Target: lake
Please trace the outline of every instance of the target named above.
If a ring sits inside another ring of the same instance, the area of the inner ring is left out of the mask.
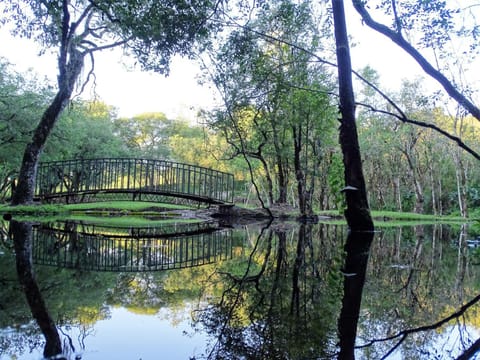
[[[478,352],[480,333],[480,243],[469,225],[417,224],[410,226],[378,226],[375,234],[352,234],[343,226],[328,222],[303,225],[292,222],[259,223],[232,227],[221,226],[216,223],[168,223],[164,226],[136,228],[77,222],[27,223],[13,221],[2,224],[0,251],[0,359],[42,359],[59,340],[65,359],[346,359],[457,359],[467,351]]]

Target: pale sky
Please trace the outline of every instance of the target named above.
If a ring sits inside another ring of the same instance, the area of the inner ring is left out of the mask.
[[[122,58],[121,51],[112,51],[95,54],[95,94],[104,102],[117,108],[120,116],[125,117],[131,116],[146,112],[162,112],[173,118],[180,117],[192,118],[201,106],[209,106],[213,99],[213,90],[198,85],[196,78],[200,71],[193,61],[176,57],[172,63],[170,75],[168,77],[150,72],[135,71],[129,70],[125,62],[130,60]],[[25,72],[30,68],[40,77],[46,77],[54,83],[57,72],[55,55],[49,54],[38,56],[39,48],[36,44],[25,39],[12,38],[5,29],[0,29],[0,56],[4,57],[14,65],[14,69],[19,72]],[[81,96],[88,99],[93,98],[94,94],[90,87]]]
[[[117,108],[120,116],[127,117],[146,112],[162,112],[172,118],[182,117],[193,120],[199,108],[212,106],[215,90],[198,85],[196,77],[199,73],[199,67],[192,61],[179,58],[174,59],[169,77],[151,73],[127,70],[119,51],[96,54],[96,95],[104,102]],[[363,25],[350,5],[346,2],[349,15],[352,20],[348,25],[350,34],[359,44],[351,49],[353,69],[359,69],[369,64],[380,73],[383,90],[397,90],[403,78],[412,79],[422,74],[420,67],[392,42]],[[34,43],[24,40],[11,38],[5,29],[0,29],[0,56],[7,58],[14,65],[16,71],[23,72],[30,68],[41,76],[46,76],[54,82],[56,74],[56,57],[48,54],[38,57],[38,48]],[[480,72],[475,72],[472,79],[476,84],[480,83],[479,76]],[[81,95],[85,98],[91,98],[92,90]]]

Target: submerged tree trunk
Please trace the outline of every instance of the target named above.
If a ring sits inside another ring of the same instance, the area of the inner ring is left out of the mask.
[[[359,143],[355,120],[355,104],[351,71],[352,71],[345,15],[343,0],[332,0],[332,6],[334,19],[339,85],[340,107],[341,116],[340,123],[340,144],[342,149],[345,172],[345,187],[344,191],[346,196],[347,207],[345,211],[345,216],[349,226],[352,231],[373,231],[374,227],[370,212],[367,198],[365,182],[363,174]]]

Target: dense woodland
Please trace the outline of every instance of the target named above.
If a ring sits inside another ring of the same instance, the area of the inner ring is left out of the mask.
[[[163,113],[148,113],[129,118],[121,118],[116,115],[115,109],[101,102],[74,101],[63,113],[45,148],[42,161],[105,157],[130,157],[166,159],[214,168],[234,173],[236,180],[236,202],[259,205],[245,158],[236,153],[235,135],[228,131],[232,129],[219,112],[209,113],[207,118],[200,116],[195,123],[186,119],[168,119]],[[359,136],[362,148],[370,203],[373,209],[381,210],[412,211],[434,214],[468,213],[480,205],[480,170],[475,159],[457,146],[432,130],[401,123],[386,115],[378,115],[362,108],[359,114]],[[14,67],[3,61],[1,66],[0,107],[2,120],[0,149],[1,163],[1,199],[6,202],[11,195],[10,187],[18,172],[22,151],[38,120],[38,114],[42,112],[52,95],[48,85],[39,83],[32,74],[16,74]],[[301,97],[310,95],[293,88],[289,96],[301,98],[297,106],[304,111],[313,113],[314,118],[302,117],[306,127],[313,123],[308,130],[316,143],[311,140],[301,167],[311,180],[313,209],[339,209],[342,205],[343,167],[337,137],[335,106],[327,99],[311,99],[312,109],[301,107],[311,103]],[[280,155],[275,154],[275,144],[262,144],[268,123],[261,123],[253,107],[237,112],[235,121],[241,121],[245,148],[249,147],[253,178],[267,204],[285,203],[298,208],[298,195],[296,189],[294,131],[276,117],[269,125],[284,125],[279,142]],[[417,92],[421,80],[416,83],[406,83],[399,94],[392,94],[403,104],[410,106],[412,113],[462,132],[464,137],[475,143],[480,131],[479,126],[468,116],[458,119],[429,104],[428,98]],[[292,103],[286,102],[280,105],[291,107]],[[292,117],[284,116],[291,122]]]
[[[348,164],[339,132],[340,115],[332,8],[329,2],[274,0],[253,5],[245,3],[234,11],[226,4],[197,3],[204,13],[179,6],[183,15],[174,20],[159,9],[107,7],[103,2],[92,3],[81,10],[65,0],[59,8],[72,11],[62,24],[51,20],[65,13],[54,7],[35,7],[32,14],[16,11],[15,2],[5,7],[5,14],[11,13],[16,35],[32,38],[45,45],[56,44],[59,48],[59,86],[37,80],[35,73],[20,74],[5,59],[0,62],[0,198],[6,202],[12,197],[12,183],[25,180],[24,166],[40,161],[104,157],[136,157],[173,160],[233,172],[236,180],[236,202],[260,206],[286,205],[298,208],[301,214],[309,215],[319,210],[346,208],[344,196]],[[449,96],[424,88],[424,79],[405,81],[400,89],[387,91],[375,69],[368,67],[354,74],[357,131],[369,204],[372,209],[471,216],[480,203],[479,144],[480,124],[470,107],[446,90]],[[177,53],[196,58],[204,69],[203,81],[214,86],[222,101],[219,108],[203,110],[196,119],[169,119],[162,113],[141,114],[131,118],[119,118],[112,106],[96,101],[69,100],[88,79],[84,68],[94,73],[93,55],[100,50],[125,45],[144,68],[167,74],[170,57]],[[476,93],[467,85],[464,73],[477,54],[475,42],[478,30],[473,10],[478,4],[462,8],[449,8],[445,2],[409,1],[402,5],[383,1],[374,8],[394,20],[391,32],[402,40],[406,35],[416,49],[434,54],[437,72],[453,74],[450,81],[462,95],[474,98]],[[158,34],[148,30],[147,13],[151,22],[165,24]],[[109,20],[118,28],[108,28],[115,36],[111,39],[101,30]],[[368,23],[362,3],[354,0],[353,5]],[[449,52],[452,44],[462,43],[466,51]],[[87,22],[83,32],[78,31],[81,21]],[[180,35],[176,33],[178,26],[186,31]],[[216,11],[214,17],[210,11],[213,4]],[[39,28],[48,32],[38,35]],[[141,26],[133,21],[143,20]]]

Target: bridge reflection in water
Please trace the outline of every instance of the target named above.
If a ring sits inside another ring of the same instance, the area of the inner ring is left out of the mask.
[[[37,172],[35,196],[37,200],[43,201],[62,200],[68,202],[84,202],[104,194],[131,194],[131,200],[149,200],[148,196],[161,196],[176,199],[181,199],[212,204],[233,204],[234,179],[233,175],[228,173],[198,166],[162,160],[123,158],[107,158],[103,159],[82,159],[41,163]]]
[[[232,241],[231,230],[218,230],[204,223],[169,226],[165,228],[127,228],[123,229],[103,227],[67,222],[62,225],[56,224],[36,226],[33,230],[33,260],[35,264],[46,265],[87,270],[128,272],[157,271],[186,268],[209,264],[232,258]]]

